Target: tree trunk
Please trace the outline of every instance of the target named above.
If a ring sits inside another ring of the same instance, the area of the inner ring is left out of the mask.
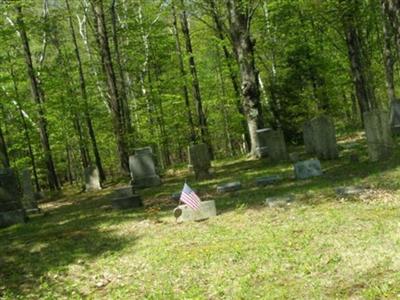
[[[343,22],[345,33],[345,37],[348,50],[348,55],[350,63],[352,75],[359,107],[360,107],[361,119],[363,124],[363,113],[372,109],[375,105],[375,97],[373,89],[369,80],[369,70],[367,70],[368,63],[367,62],[367,58],[363,48],[362,41],[359,32],[358,26],[356,22],[356,14],[358,7],[357,1],[345,2],[341,0],[344,4],[349,5],[344,13]]]
[[[112,27],[112,39],[114,47],[115,56],[115,60],[118,73],[120,90],[120,95],[121,117],[124,122],[125,129],[130,138],[132,131],[132,126],[129,105],[127,95],[128,94],[124,74],[124,72],[121,61],[121,57],[118,38],[117,15],[115,5],[116,7],[116,0],[112,0],[111,9],[110,8],[112,23],[111,21]]]
[[[387,92],[390,104],[396,100],[394,80],[394,59],[392,49],[392,39],[394,35],[393,32],[393,27],[391,27],[391,14],[389,4],[387,0],[381,0],[382,17],[383,21],[384,45],[383,53],[384,59],[385,71]]]
[[[237,73],[232,64],[233,57],[225,44],[225,37],[223,25],[218,11],[216,5],[215,0],[208,0],[211,9],[212,15],[213,20],[216,28],[216,33],[221,42],[224,55],[228,68],[230,77],[236,100],[236,107],[238,112],[242,115],[241,122],[242,127],[246,145],[247,151],[250,151],[251,143],[248,126],[247,127],[246,118],[241,101],[241,94],[238,79]]]
[[[230,20],[232,42],[236,52],[238,61],[240,67],[241,81],[241,91],[244,111],[246,116],[251,140],[251,149],[250,153],[253,157],[257,156],[257,149],[259,146],[259,142],[256,130],[263,127],[263,122],[258,81],[258,73],[255,66],[254,51],[254,43],[251,39],[250,30],[250,16],[247,15],[242,2],[238,0],[229,0],[227,1]]]
[[[44,101],[44,94],[40,86],[34,70],[28,38],[26,34],[25,27],[23,20],[23,16],[21,6],[16,6],[17,14],[17,21],[18,29],[21,39],[23,46],[28,75],[29,79],[30,79],[31,89],[33,99],[37,106],[38,114],[38,123],[40,135],[40,139],[44,154],[47,171],[49,187],[52,190],[57,190],[60,188],[53,160],[52,153],[49,141],[47,129],[47,120],[42,106]]]
[[[189,142],[195,142],[196,138],[195,128],[191,111],[189,99],[189,94],[187,85],[186,80],[186,72],[184,66],[183,55],[181,47],[178,28],[177,22],[176,9],[173,1],[172,5],[173,21],[173,28],[175,39],[176,45],[176,49],[178,56],[180,73],[183,81],[182,88],[182,92],[186,108],[187,115],[187,119],[189,124],[190,130]]]
[[[4,168],[10,168],[10,161],[9,159],[7,147],[2,130],[0,125],[0,161],[2,164]]]
[[[121,168],[122,171],[128,173],[129,171],[128,151],[125,138],[125,128],[123,120],[121,117],[122,113],[122,109],[120,103],[119,93],[116,80],[108,39],[108,35],[106,25],[102,0],[92,0],[92,5],[96,20],[96,29],[98,42],[101,54],[101,58],[105,75],[107,79],[107,84],[109,95],[109,106],[111,110],[114,132],[116,138]]]
[[[200,138],[202,142],[207,144],[211,156],[213,156],[212,153],[213,153],[211,143],[208,129],[207,120],[203,110],[199,83],[195,61],[193,53],[188,21],[186,12],[184,4],[184,0],[181,0],[182,11],[181,14],[181,28],[185,39],[186,51],[189,57],[189,61],[190,71],[192,79],[192,83],[193,95],[195,103],[196,111],[198,119],[198,125],[200,128]]]
[[[66,5],[68,13],[69,23],[72,40],[74,46],[74,50],[78,65],[79,81],[81,95],[84,102],[84,116],[90,139],[92,146],[93,153],[95,157],[95,163],[98,170],[99,171],[100,181],[103,182],[107,179],[106,178],[103,167],[97,144],[96,136],[94,130],[91,118],[89,111],[89,106],[87,93],[86,88],[86,81],[84,75],[82,63],[79,48],[77,42],[70,9],[68,0],[65,0]]]

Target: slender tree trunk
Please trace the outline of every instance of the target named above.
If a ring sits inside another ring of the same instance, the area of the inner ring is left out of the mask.
[[[363,112],[369,111],[375,107],[375,97],[371,82],[369,82],[368,58],[364,51],[362,41],[360,35],[356,18],[358,7],[358,0],[352,0],[348,2],[344,0],[339,0],[345,4],[346,13],[344,13],[343,20],[345,35],[352,75],[359,107],[360,107],[361,119],[363,124]]]
[[[391,43],[393,35],[393,30],[390,25],[390,9],[387,0],[381,0],[382,15],[383,21],[384,45],[383,53],[384,59],[385,71],[387,92],[390,104],[396,100],[394,80],[394,59],[392,51],[392,43]]]
[[[108,39],[108,35],[106,25],[102,0],[92,0],[93,9],[96,20],[96,29],[103,66],[107,80],[107,84],[109,95],[109,105],[111,110],[113,125],[117,143],[120,162],[122,171],[128,173],[129,171],[128,151],[126,143],[124,125],[123,119],[121,117],[122,113],[122,109],[120,105],[119,91],[118,90],[114,68],[112,61]]]
[[[189,61],[190,71],[192,77],[192,81],[193,95],[195,103],[196,111],[198,119],[198,124],[200,128],[200,137],[202,142],[207,144],[211,156],[213,156],[212,148],[208,128],[206,116],[203,111],[202,102],[199,83],[195,61],[192,46],[187,15],[184,4],[184,0],[181,0],[182,11],[181,14],[181,28],[184,36],[186,47],[186,51],[189,57]]]
[[[2,130],[0,125],[0,161],[2,164],[4,168],[10,168],[10,161],[9,159],[7,147]]]
[[[116,64],[119,83],[121,114],[121,118],[123,119],[126,132],[128,133],[130,138],[132,131],[132,125],[131,116],[127,95],[128,94],[124,74],[119,46],[118,35],[117,17],[116,8],[116,0],[112,0],[111,8],[110,10],[112,23],[112,39],[114,47],[115,56],[115,60]]]
[[[222,48],[227,66],[228,68],[231,81],[235,96],[236,102],[235,101],[237,110],[242,116],[241,123],[243,130],[244,137],[246,145],[247,151],[250,151],[251,143],[249,131],[246,120],[246,118],[241,101],[241,94],[238,79],[237,73],[232,64],[233,58],[226,45],[225,44],[225,37],[223,24],[220,18],[220,14],[217,9],[216,5],[215,0],[208,0],[211,9],[212,15],[213,20],[215,25],[217,37],[219,38],[222,44]]]
[[[24,136],[28,147],[28,151],[31,162],[34,179],[37,193],[38,192],[42,191],[41,190],[37,173],[36,161],[33,150],[30,136],[28,126],[26,122],[22,107],[20,103],[20,99],[19,92],[15,75],[13,67],[12,66],[10,72],[13,83],[16,104],[19,114],[24,131]]]
[[[183,55],[180,42],[178,27],[177,23],[176,8],[174,2],[172,3],[173,23],[173,30],[175,38],[176,46],[176,50],[178,55],[179,67],[181,75],[183,81],[182,88],[182,92],[184,99],[187,114],[187,118],[189,125],[190,131],[189,142],[195,142],[196,138],[195,128],[191,111],[189,99],[189,94],[187,85],[186,80],[186,73],[184,65]]]
[[[38,112],[38,122],[40,134],[40,138],[44,154],[48,175],[48,180],[49,186],[51,190],[55,190],[60,188],[53,160],[52,153],[49,141],[47,129],[47,122],[45,114],[42,106],[44,101],[44,94],[41,88],[37,79],[33,65],[32,60],[28,37],[27,37],[23,20],[23,16],[21,6],[16,6],[17,14],[17,21],[18,29],[21,39],[23,47],[27,69],[29,80],[30,78],[32,96],[35,103],[36,103]]]
[[[255,66],[254,51],[254,43],[251,39],[250,30],[250,16],[247,14],[242,2],[238,0],[228,0],[228,9],[230,17],[230,29],[234,48],[236,52],[241,74],[241,90],[243,102],[243,108],[246,115],[251,141],[251,149],[250,153],[253,157],[258,156],[257,149],[259,146],[259,142],[256,130],[263,127],[263,122],[260,98],[260,92],[258,82],[258,73]]]
[[[99,170],[100,181],[103,182],[107,179],[106,178],[103,167],[97,144],[96,136],[94,130],[91,117],[89,111],[89,106],[87,93],[86,88],[86,82],[83,70],[82,62],[76,36],[72,19],[71,12],[68,0],[65,0],[66,6],[67,7],[69,23],[71,35],[78,67],[79,79],[79,83],[81,95],[84,102],[84,116],[90,139],[97,169]]]

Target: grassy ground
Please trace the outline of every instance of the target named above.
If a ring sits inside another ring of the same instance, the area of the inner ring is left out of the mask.
[[[368,163],[364,145],[357,146],[347,141],[342,141],[341,159],[331,162],[323,162],[324,176],[310,180],[297,181],[292,178],[291,164],[273,164],[267,161],[220,161],[215,164],[215,178],[197,183],[182,170],[170,170],[162,186],[141,191],[147,208],[139,210],[117,211],[110,210],[108,194],[113,187],[109,187],[98,193],[84,194],[66,188],[61,198],[54,202],[41,204],[47,215],[34,218],[27,224],[0,230],[0,298],[9,299],[256,299],[309,299],[344,298],[359,299],[396,298],[400,297],[400,175],[400,151],[391,159],[382,163]],[[203,199],[215,199],[219,213],[217,217],[199,223],[175,224],[171,211],[175,204],[170,198],[171,193],[180,190],[185,176]],[[333,191],[335,187],[356,184],[368,186],[373,190],[366,196],[349,200],[338,199]],[[296,202],[287,208],[268,208],[262,203],[266,197],[290,194],[298,196]],[[220,195],[215,193],[215,186],[220,183],[239,179],[245,188],[235,193]],[[285,178],[282,182],[263,188],[256,187],[254,183],[255,176],[282,174]],[[355,151],[361,153],[361,163],[350,163],[348,156]]]

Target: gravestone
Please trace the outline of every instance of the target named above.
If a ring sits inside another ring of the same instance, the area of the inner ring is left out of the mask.
[[[256,178],[256,185],[261,186],[270,185],[282,180],[282,176],[278,175],[274,175],[270,176],[260,177]]]
[[[262,128],[264,129],[260,129],[256,130],[257,138],[259,142],[259,146],[257,147],[256,152],[257,157],[262,158],[268,156],[268,152],[267,145],[268,135],[269,131],[273,131],[272,130],[271,128]]]
[[[216,209],[215,202],[212,200],[208,201],[202,201],[199,208],[195,210],[191,208],[185,204],[184,205],[180,205],[176,208],[174,210],[174,215],[178,223],[189,221],[199,221],[207,219],[216,216]]]
[[[129,157],[129,166],[132,180],[134,188],[144,188],[148,187],[157,186],[161,184],[161,179],[157,173],[156,168],[154,161],[154,155],[150,147],[141,148],[135,149],[134,155]]]
[[[392,152],[393,143],[392,134],[389,123],[389,116],[388,112],[375,110],[373,111],[366,112],[363,114],[364,118],[364,124],[367,141],[369,159],[373,162],[389,158],[391,156]]]
[[[301,161],[294,164],[295,177],[298,179],[307,179],[311,177],[321,176],[322,175],[322,171],[320,161],[315,159],[310,159],[312,160]]]
[[[284,161],[288,160],[289,156],[288,155],[285,141],[283,131],[280,129],[274,130],[270,129],[268,130],[267,130],[261,135],[263,139],[262,144],[265,145],[267,156],[271,158],[274,161]]]
[[[343,198],[347,198],[356,197],[368,191],[368,189],[364,187],[358,186],[347,186],[349,187],[344,187],[336,188],[335,191],[336,195],[339,197]]]
[[[315,118],[310,122],[313,128],[312,132],[313,132],[314,136],[314,145],[316,154],[319,159],[329,160],[338,158],[338,150],[336,138],[336,134],[334,124],[331,118],[323,115]]]
[[[195,144],[197,145],[193,145],[189,146],[188,150],[189,158],[189,163],[192,167],[195,174],[196,179],[206,179],[211,177],[210,170],[211,166],[211,162],[208,147],[206,144]]]
[[[242,188],[242,186],[240,182],[231,182],[229,183],[217,186],[217,192],[222,193],[227,192],[231,192],[236,191]]]
[[[87,192],[92,191],[101,190],[100,178],[98,169],[94,166],[90,166],[86,168],[84,173],[85,181],[85,191]]]
[[[305,148],[305,152],[309,154],[314,154],[315,152],[315,147],[314,138],[313,127],[311,123],[311,121],[308,121],[304,123],[303,128],[303,139]]]
[[[24,210],[22,206],[21,199],[22,195],[19,186],[17,178],[14,173],[12,169],[0,169],[0,228],[9,226],[18,223],[24,223],[26,220],[26,215]]]
[[[398,135],[400,134],[400,100],[398,99],[397,99],[391,103],[390,106],[390,124],[393,134]]]
[[[284,207],[292,203],[295,199],[296,198],[292,195],[287,195],[289,196],[270,197],[266,198],[265,204],[269,206],[270,208],[279,207]]]
[[[22,198],[22,203],[24,208],[27,213],[36,213],[40,212],[40,210],[37,204],[37,201],[32,181],[31,177],[31,173],[29,169],[25,169],[22,171],[21,178],[21,184],[23,197]]]
[[[142,207],[143,203],[141,197],[136,193],[135,192],[133,187],[131,186],[125,186],[127,187],[123,187],[116,189],[112,192],[111,199],[111,203],[113,208],[116,209],[126,209]]]
[[[337,159],[338,157],[338,149],[336,139],[335,128],[331,118],[322,115],[305,123],[303,127],[303,136],[305,147],[306,152],[309,153],[316,154],[319,159],[326,159],[324,160]]]

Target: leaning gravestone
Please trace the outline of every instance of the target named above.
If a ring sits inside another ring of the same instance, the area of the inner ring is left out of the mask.
[[[185,204],[184,205],[180,205],[176,208],[174,210],[174,215],[178,223],[189,221],[199,221],[207,219],[216,216],[216,209],[215,202],[212,200],[208,201],[202,201],[199,208],[195,210],[191,208]]]
[[[400,133],[400,100],[398,99],[397,99],[390,104],[390,124],[393,134],[399,135]]]
[[[26,217],[25,212],[22,206],[21,199],[21,194],[18,183],[17,178],[14,173],[12,169],[0,169],[0,228],[12,225],[18,223],[23,223],[26,221]]]
[[[113,191],[111,200],[112,206],[115,209],[127,209],[140,207],[144,206],[141,197],[137,193],[136,194],[132,186],[127,186],[125,187],[119,188]]]
[[[154,161],[154,155],[152,151],[151,147],[146,147],[135,149],[135,154],[129,157],[129,166],[134,188],[142,188],[154,186],[157,186],[161,184],[161,179],[157,173],[156,168]]]
[[[205,179],[210,178],[211,174],[210,175],[211,162],[208,147],[206,144],[195,144],[197,145],[193,145],[189,146],[188,151],[189,159],[189,163],[192,167],[195,174],[196,179]]]
[[[315,159],[311,159],[313,160],[308,160],[295,163],[294,166],[295,175],[297,179],[307,179],[311,177],[321,176],[322,175],[322,171],[320,161]]]
[[[367,141],[369,157],[371,161],[378,161],[390,157],[392,153],[393,142],[392,135],[389,123],[389,116],[388,112],[375,110],[373,111],[366,112],[363,114],[364,118],[364,124]]]
[[[40,210],[37,204],[37,201],[32,181],[31,177],[31,173],[29,169],[25,169],[22,171],[21,178],[21,184],[23,196],[22,199],[22,203],[24,208],[27,213],[36,213],[40,212]]]
[[[306,152],[312,154],[316,154],[319,159],[326,159],[324,160],[334,159],[338,158],[338,149],[336,139],[335,128],[331,118],[322,115],[305,123],[303,127],[303,136],[305,147]]]
[[[85,181],[85,191],[87,192],[92,191],[101,190],[100,177],[97,167],[93,166],[90,166],[86,168],[84,173]]]

